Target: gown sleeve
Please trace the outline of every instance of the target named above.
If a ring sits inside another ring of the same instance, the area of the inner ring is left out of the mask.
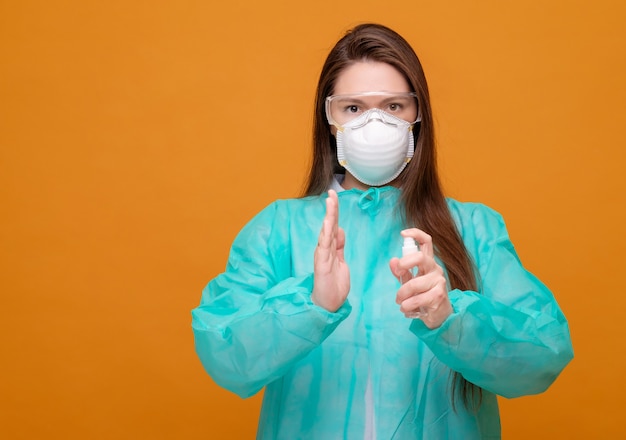
[[[480,292],[451,290],[449,296],[454,311],[439,328],[429,330],[421,320],[413,320],[411,330],[427,344],[437,358],[453,370],[458,372],[467,380],[493,393],[509,398],[540,393],[546,390],[573,357],[573,351],[567,322],[553,296],[546,286],[523,267],[510,240],[503,220],[499,214],[483,205],[472,205],[471,223],[465,224],[458,212],[453,212],[466,246],[474,258],[478,268]]]
[[[347,301],[337,312],[331,313],[311,302],[313,279],[312,273],[296,277],[292,276],[288,216],[280,213],[279,204],[275,202],[260,213],[239,233],[232,246],[225,272],[214,279],[204,288],[200,305],[192,311],[192,324],[196,351],[205,369],[217,384],[243,397],[249,397],[271,382],[284,375],[292,366],[320,344],[350,312],[351,308]]]

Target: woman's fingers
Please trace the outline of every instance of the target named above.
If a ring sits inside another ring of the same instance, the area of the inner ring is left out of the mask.
[[[397,264],[398,270],[410,270],[414,268],[418,269],[416,273],[419,274],[425,274],[430,272],[436,270],[438,266],[436,262],[433,257],[428,256],[425,252],[420,251],[415,253],[407,255],[399,259]]]
[[[326,200],[326,218],[329,222],[331,227],[331,233],[336,236],[338,228],[338,200],[336,192],[333,190],[329,190],[327,199]]]
[[[314,303],[334,313],[345,301],[350,289],[349,269],[344,259],[345,233],[338,225],[338,198],[336,192],[331,190],[326,201],[326,211],[314,256],[314,284],[311,298]]]
[[[336,244],[337,256],[342,262],[344,259],[345,234],[345,233],[342,228],[338,227],[337,229]]]
[[[411,318],[419,317],[430,328],[435,328],[440,326],[453,311],[448,297],[445,279],[439,279],[436,276],[419,286],[419,282],[422,282],[424,277],[419,277],[402,286],[409,288],[414,284],[418,285],[419,290],[408,294],[408,289],[397,297],[397,301],[400,306],[400,310],[406,317]]]
[[[332,256],[332,252],[338,247],[333,242],[337,240],[338,228],[338,210],[337,195],[333,190],[329,191],[329,196],[326,200],[326,212],[318,240],[318,249],[321,253],[320,257],[322,261],[325,261]]]
[[[434,255],[434,250],[431,236],[418,228],[412,228],[401,231],[402,237],[411,237],[418,243],[419,251],[400,258],[391,258],[390,263],[390,268],[395,277],[401,281],[402,285],[398,290],[396,296],[396,303],[400,305],[400,310],[406,317],[413,318],[418,317],[430,328],[435,328],[441,325],[446,318],[452,313],[452,307],[448,298],[447,283],[442,267],[437,264]],[[417,268],[416,276],[412,274],[415,268]]]
[[[436,273],[433,273],[416,277],[403,284],[398,290],[396,294],[396,303],[400,304],[412,297],[425,294],[443,283],[445,284],[445,278]]]
[[[427,307],[429,304],[429,298],[425,295],[417,295],[409,298],[400,303],[400,311],[406,315],[410,315],[420,311],[423,307]]]
[[[415,266],[406,264],[402,265],[400,263],[401,259],[395,257],[390,260],[389,265],[390,265],[390,269],[395,278],[399,280],[400,283],[404,284],[409,280],[413,278],[413,274],[409,269]]]

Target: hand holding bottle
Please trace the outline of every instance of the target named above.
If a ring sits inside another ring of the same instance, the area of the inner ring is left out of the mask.
[[[400,259],[392,258],[390,262],[391,271],[402,284],[396,295],[396,302],[401,306],[400,311],[408,317],[419,317],[430,329],[439,327],[443,322],[453,311],[447,292],[447,282],[442,269],[435,260],[432,239],[428,234],[416,228],[401,231],[401,235],[406,238],[411,236],[419,245],[419,250],[415,252],[409,252]],[[417,273],[413,272],[417,267]]]
[[[332,312],[336,312],[346,300],[350,287],[350,280],[349,269],[344,259],[345,232],[338,225],[338,198],[335,190],[329,190],[326,202],[326,212],[314,256],[314,285],[312,295],[312,302]]]

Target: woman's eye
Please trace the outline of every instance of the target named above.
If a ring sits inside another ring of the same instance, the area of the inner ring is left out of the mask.
[[[350,113],[357,113],[359,110],[358,106],[354,105],[353,105],[346,107],[346,111]]]
[[[401,104],[393,103],[389,105],[389,109],[392,111],[400,111],[402,108]]]

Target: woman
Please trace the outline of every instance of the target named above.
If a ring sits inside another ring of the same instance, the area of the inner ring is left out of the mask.
[[[355,27],[336,44],[325,62],[318,85],[314,125],[314,158],[305,198],[275,201],[255,217],[236,237],[225,272],[212,280],[204,290],[200,306],[192,312],[197,354],[216,383],[246,398],[266,387],[258,432],[259,439],[494,439],[501,437],[496,395],[511,397],[544,392],[573,356],[567,323],[550,291],[521,265],[500,216],[487,207],[444,198],[437,175],[432,117],[426,81],[418,57],[403,38],[385,26],[366,24]],[[403,237],[417,240],[420,251],[399,258]]]

